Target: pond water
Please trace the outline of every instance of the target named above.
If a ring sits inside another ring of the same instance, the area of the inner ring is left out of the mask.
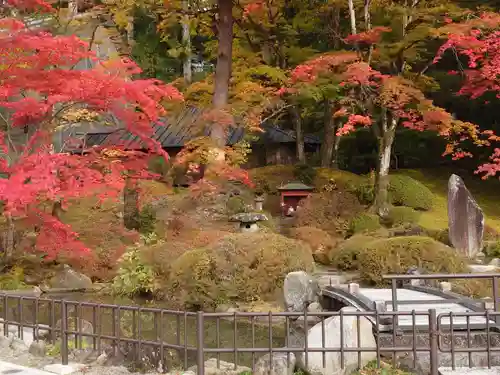
[[[197,314],[171,310],[168,301],[158,301],[152,302],[136,299],[119,298],[94,294],[73,293],[62,295],[52,295],[44,300],[4,298],[0,307],[0,317],[28,324],[45,324],[54,328],[62,315],[62,305],[59,301],[64,298],[68,319],[68,331],[88,333],[83,324],[78,325],[78,316],[92,324],[96,337],[80,337],[76,342],[70,334],[70,346],[83,349],[92,347],[97,350],[114,345],[125,351],[127,360],[140,360],[145,356],[157,358],[163,357],[163,363],[170,367],[188,367],[195,364],[197,340]],[[203,338],[205,348],[219,348],[222,353],[206,353],[206,359],[219,357],[221,360],[249,366],[264,353],[241,352],[237,352],[235,348],[255,348],[266,349],[270,347],[283,347],[286,340],[286,322],[272,324],[270,329],[269,320],[266,316],[253,318],[228,314],[223,318],[206,315],[203,319]],[[155,346],[154,342],[163,342],[163,347]],[[130,339],[139,341],[131,344]]]

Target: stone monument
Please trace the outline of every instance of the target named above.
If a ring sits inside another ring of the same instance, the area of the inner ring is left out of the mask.
[[[449,240],[453,247],[469,258],[475,257],[482,249],[482,244],[484,229],[484,217],[483,212],[466,187],[463,180],[458,176],[454,174],[450,176],[448,184],[448,212]]]

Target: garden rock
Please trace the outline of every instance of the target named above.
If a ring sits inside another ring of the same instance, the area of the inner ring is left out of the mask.
[[[94,329],[93,325],[89,321],[79,318],[68,318],[67,321],[68,326],[67,329],[73,331],[78,332],[83,335],[90,335],[94,334]],[[89,346],[93,344],[92,337],[88,336],[81,336],[82,340],[82,345],[87,345]],[[55,329],[57,334],[60,335],[62,322],[60,318],[56,324]],[[80,341],[80,335],[68,335],[68,340],[75,340]]]
[[[29,353],[37,357],[44,357],[46,353],[46,343],[42,340],[38,340],[40,341],[33,341],[29,347]]]
[[[359,334],[360,340],[358,344],[357,316],[343,316],[343,323],[341,327],[340,315],[328,318],[324,321],[325,329],[324,327],[325,336],[323,345],[322,328],[321,322],[309,330],[307,337],[307,342],[308,348],[320,348],[324,347],[333,348],[340,348],[341,328],[343,331],[343,348],[361,348],[376,347],[376,343],[372,329],[372,324],[364,317],[360,317],[360,330]],[[358,353],[354,352],[344,353],[344,368],[341,368],[341,358],[340,351],[336,352],[325,352],[325,367],[323,367],[323,353],[319,352],[308,352],[307,368],[305,365],[305,353],[301,353],[297,359],[297,366],[312,375],[329,375],[333,374],[340,375],[348,374],[356,369],[365,365],[376,358],[376,352],[363,352],[361,355],[361,362],[358,367]],[[347,312],[357,311],[351,307],[346,307],[341,310]]]
[[[214,358],[210,358],[212,359],[207,360],[204,365],[205,375],[238,375],[242,373],[250,373],[251,369],[245,366],[237,366],[235,367],[234,363],[226,362],[221,360],[219,363],[219,366],[217,366],[217,360]],[[197,366],[193,366],[187,370],[191,372],[197,373]]]
[[[25,352],[28,352],[29,348],[28,347],[24,341],[15,337],[14,337],[11,342],[10,347],[14,352],[15,355],[18,355]]]
[[[75,271],[69,266],[65,265],[63,269],[50,279],[49,284],[51,288],[79,290],[84,289],[89,289],[92,287],[92,283],[91,279],[87,276],[83,274],[79,273]]]
[[[489,265],[495,266],[496,267],[500,267],[500,259],[498,258],[493,258],[489,263]]]
[[[290,312],[303,312],[307,307],[310,304],[318,301],[320,290],[318,283],[312,276],[303,271],[295,271],[287,274],[284,283],[284,298],[286,310]]]
[[[448,183],[448,210],[449,238],[453,247],[469,258],[474,258],[477,253],[481,251],[484,231],[484,216],[482,210],[466,187],[463,180],[459,176],[452,174]]]
[[[293,374],[296,362],[296,357],[292,352],[288,355],[285,353],[273,353],[272,355],[268,354],[265,355],[260,358],[255,365],[254,375],[291,375]]]

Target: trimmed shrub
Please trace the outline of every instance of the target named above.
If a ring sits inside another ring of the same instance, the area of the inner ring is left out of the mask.
[[[227,213],[229,216],[246,211],[247,205],[243,197],[239,196],[232,196],[227,199],[226,204],[226,209]]]
[[[311,248],[313,253],[313,257],[316,262],[327,265],[331,263],[328,255],[331,251],[334,246],[336,241],[326,232],[320,229],[313,227],[300,227],[298,228],[293,228],[290,232],[290,236],[295,239],[302,241],[308,244]]]
[[[409,207],[400,206],[398,207],[392,207],[389,212],[388,217],[384,219],[384,224],[385,224],[391,227],[395,227],[408,225],[412,225],[418,223],[420,217],[420,213]]]
[[[492,241],[486,243],[483,251],[488,258],[500,258],[500,241]]]
[[[285,184],[295,179],[293,174],[294,167],[290,165],[274,165],[260,168],[256,168],[249,171],[250,176],[255,185],[255,190],[259,192],[266,193],[272,195],[278,193],[277,189],[280,185]]]
[[[313,271],[313,260],[310,247],[304,243],[276,234],[262,234],[257,236],[254,234],[240,233],[227,236],[209,247],[187,251],[172,263],[169,282],[168,295],[173,297],[182,307],[196,309],[213,308],[220,304],[235,300],[249,302],[273,296],[282,287],[284,278],[288,272],[300,270]]]
[[[349,228],[349,222],[354,216],[363,211],[363,208],[357,199],[355,195],[344,191],[338,190],[328,193],[313,194],[309,197],[301,202],[300,207],[295,214],[295,227],[315,227],[323,230],[335,237],[344,237]]]
[[[437,241],[442,243],[448,246],[452,246],[451,245],[449,237],[449,229],[447,228],[445,229],[437,230],[433,230],[427,229],[426,231],[428,236],[436,240]]]
[[[428,210],[432,208],[434,196],[430,189],[418,181],[408,176],[400,175],[392,175],[390,177],[389,192],[392,204],[399,206],[404,206],[413,208],[419,210]]]
[[[355,234],[365,232],[370,232],[375,231],[381,228],[379,216],[365,213],[363,213],[356,216],[351,220],[350,225],[350,234]]]
[[[467,268],[466,263],[463,258],[459,256],[455,250],[429,237],[411,236],[405,237],[395,237],[375,240],[366,244],[358,254],[357,259],[357,264],[361,273],[361,278],[367,283],[379,285],[385,284],[382,278],[383,274],[400,273],[406,273],[410,267],[415,266],[433,273],[454,273],[467,272]]]
[[[296,179],[307,185],[311,185],[314,183],[316,176],[317,173],[315,169],[309,165],[305,164],[297,164],[299,165],[295,165],[293,173],[294,173],[295,180]]]

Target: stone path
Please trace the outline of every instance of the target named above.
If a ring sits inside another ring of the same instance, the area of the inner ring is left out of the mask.
[[[500,367],[485,368],[475,367],[471,368],[465,367],[452,369],[451,367],[443,367],[438,369],[439,373],[442,375],[500,375]]]
[[[25,367],[2,361],[0,361],[0,374],[3,375],[53,375],[52,373],[44,371],[37,369]]]

